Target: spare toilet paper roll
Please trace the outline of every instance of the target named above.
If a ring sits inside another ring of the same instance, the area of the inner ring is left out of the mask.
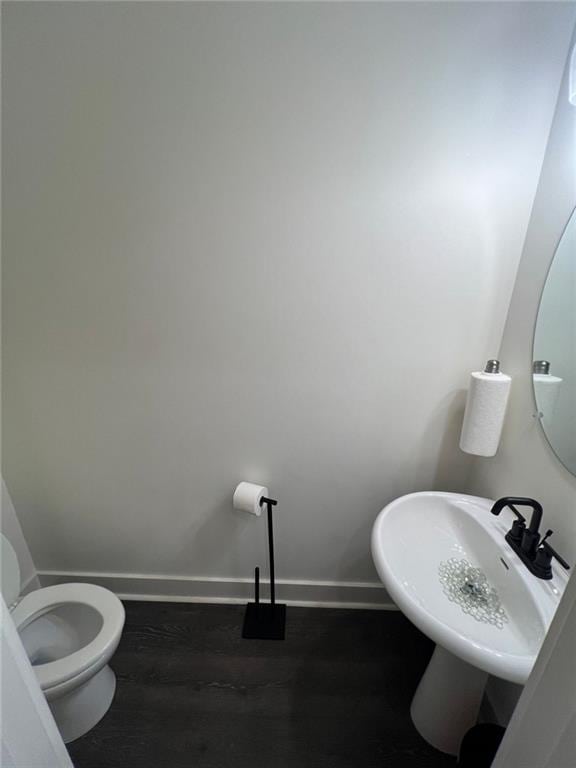
[[[268,497],[268,490],[266,487],[243,481],[237,487],[234,493],[233,500],[233,506],[236,510],[247,512],[259,516],[262,510],[260,502],[263,497]]]
[[[499,444],[511,385],[511,377],[502,373],[473,372],[471,375],[460,441],[460,448],[465,452],[476,455],[489,457],[495,455]]]

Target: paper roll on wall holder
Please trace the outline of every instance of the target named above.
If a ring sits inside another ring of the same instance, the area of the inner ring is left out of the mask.
[[[511,383],[511,377],[501,372],[499,361],[491,359],[486,364],[484,371],[478,371],[471,374],[460,440],[460,449],[467,453],[479,456],[490,457],[495,455],[500,441],[507,406]]]
[[[550,362],[546,360],[535,360],[533,363],[533,382],[534,398],[536,407],[532,417],[541,421],[544,428],[550,425],[550,421],[552,420],[563,379],[557,376],[551,374],[550,366]]]
[[[260,507],[266,506],[267,515],[270,579],[270,603],[260,603],[259,577],[260,573],[259,567],[255,567],[255,601],[247,604],[243,623],[242,638],[249,639],[285,640],[286,605],[276,603],[275,592],[274,552],[273,529],[273,507],[277,505],[277,501],[266,496],[262,496],[259,500]]]

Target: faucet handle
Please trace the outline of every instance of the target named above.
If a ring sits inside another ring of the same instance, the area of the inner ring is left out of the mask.
[[[524,533],[526,529],[525,523],[525,519],[517,519],[513,521],[512,526],[509,532],[509,538],[520,544],[523,538]]]
[[[508,506],[516,516],[517,519],[514,520],[511,528],[508,534],[508,538],[519,544],[521,543],[525,529],[526,519],[511,502]]]
[[[546,551],[553,557],[557,560],[557,561],[564,569],[569,570],[570,566],[551,546],[546,540],[551,536],[553,532],[552,530],[548,530],[540,543],[540,548]]]
[[[526,519],[518,510],[516,506],[514,504],[510,503],[509,502],[508,506],[513,512],[516,516],[518,520],[518,522],[523,523],[525,523]]]
[[[551,536],[553,532],[550,528],[543,537],[537,550],[534,565],[535,571],[541,578],[552,579],[552,571],[551,564],[552,558],[555,558],[564,569],[568,570],[570,566],[550,545],[547,540]]]

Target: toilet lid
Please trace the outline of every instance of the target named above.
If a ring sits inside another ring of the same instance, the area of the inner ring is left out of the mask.
[[[9,608],[18,598],[20,594],[21,583],[20,578],[20,570],[18,560],[15,551],[10,543],[3,534],[0,534],[0,552],[1,580],[0,584],[2,595]]]

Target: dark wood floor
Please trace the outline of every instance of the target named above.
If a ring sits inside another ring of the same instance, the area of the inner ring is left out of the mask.
[[[127,622],[121,642],[112,662],[118,681],[116,697],[108,714],[90,733],[68,746],[76,768],[399,768],[442,768],[456,765],[454,760],[431,749],[410,724],[409,702],[432,651],[432,644],[398,612],[288,608],[286,642],[240,639],[243,606],[127,602]]]

